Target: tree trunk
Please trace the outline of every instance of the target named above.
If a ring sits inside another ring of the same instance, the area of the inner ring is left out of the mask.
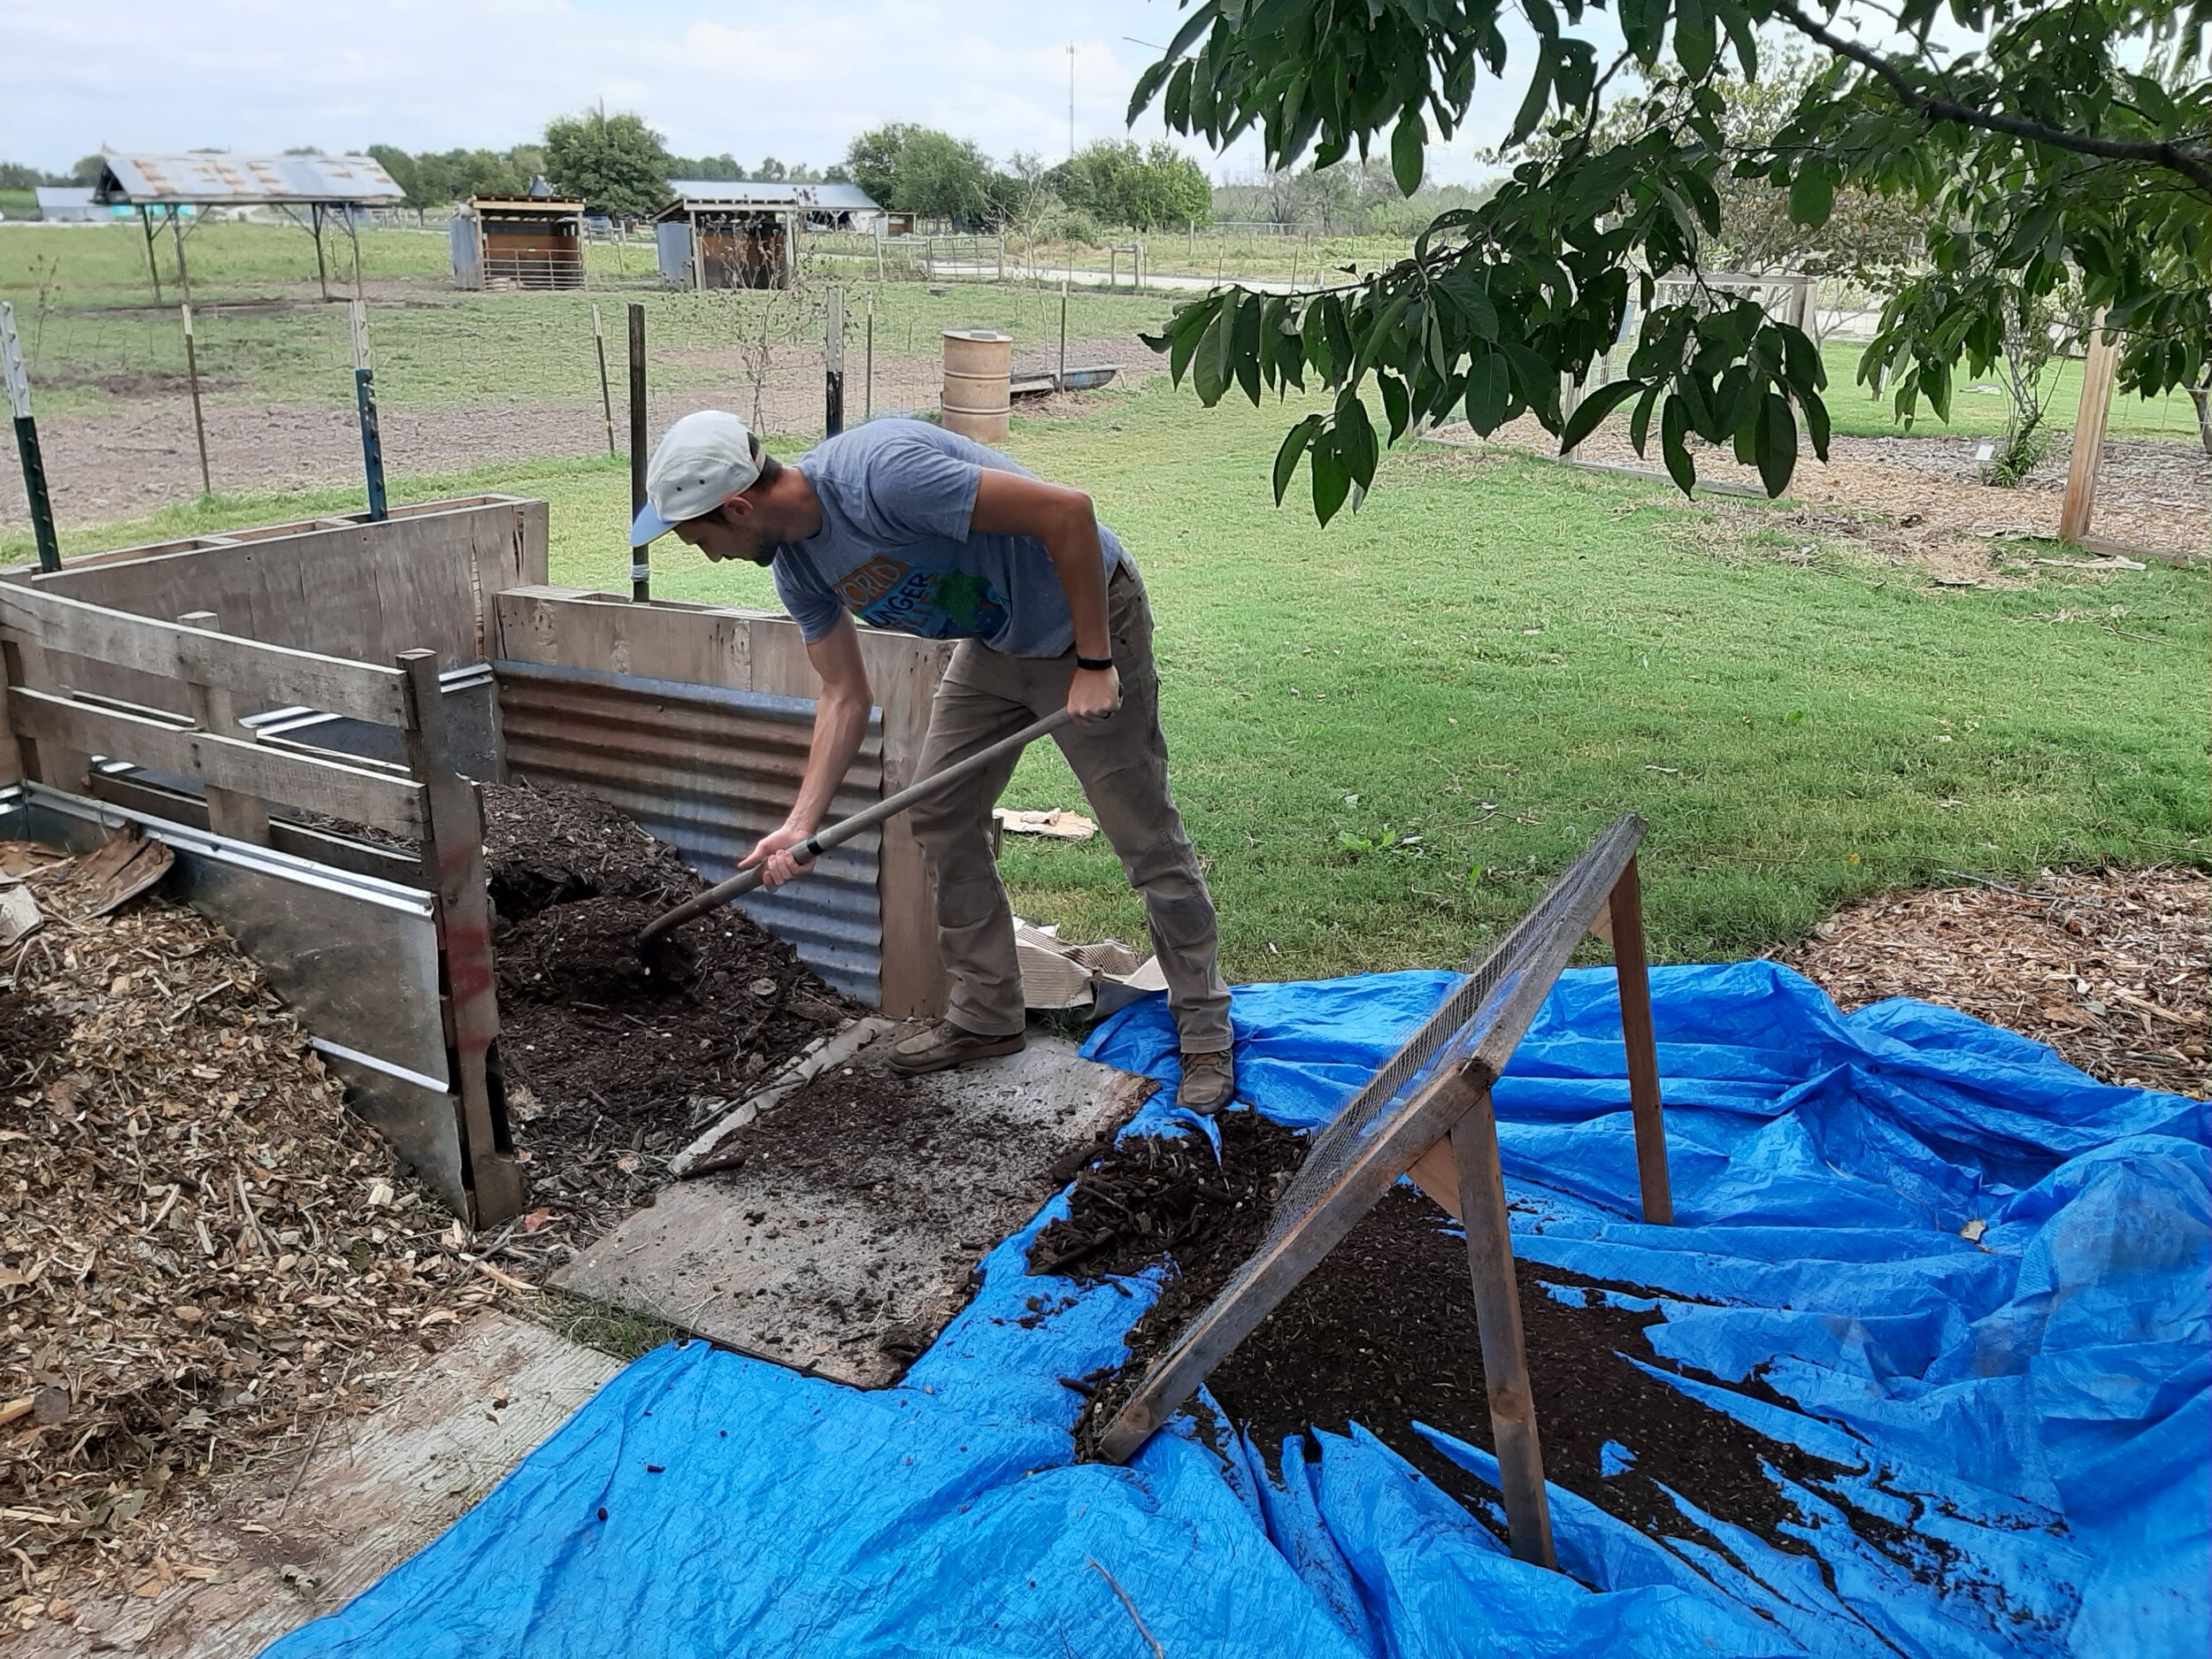
[[[2186,388],[2194,405],[2200,426],[2200,442],[2208,455],[2212,455],[2212,386],[2196,386]]]

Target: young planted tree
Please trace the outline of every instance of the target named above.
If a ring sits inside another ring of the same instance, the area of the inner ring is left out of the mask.
[[[1132,115],[1157,102],[1170,128],[1221,143],[1256,129],[1271,166],[1333,163],[1384,141],[1402,193],[1420,186],[1426,142],[1455,134],[1479,96],[1518,95],[1512,143],[1550,133],[1557,145],[1523,162],[1490,201],[1437,217],[1403,262],[1320,295],[1273,296],[1229,288],[1182,307],[1157,342],[1204,401],[1315,382],[1337,393],[1331,408],[1293,426],[1273,468],[1278,499],[1309,460],[1315,511],[1325,522],[1373,477],[1382,442],[1362,393],[1379,397],[1388,439],[1462,410],[1479,433],[1530,412],[1569,448],[1624,406],[1640,450],[1655,435],[1669,472],[1686,490],[1696,477],[1690,440],[1728,445],[1778,495],[1792,477],[1802,436],[1824,457],[1829,426],[1821,356],[1800,329],[1767,318],[1755,302],[1706,294],[1655,307],[1656,278],[1702,268],[1721,237],[1724,185],[1755,180],[1782,191],[1797,226],[1821,230],[1847,190],[1912,204],[1929,227],[1924,264],[1894,292],[1860,370],[1892,392],[1898,414],[1947,413],[1955,369],[1986,374],[2003,351],[2008,320],[2074,281],[2083,304],[2123,337],[2119,385],[2146,396],[2201,382],[2212,349],[2212,85],[2205,52],[2212,0],[2183,8],[2115,0],[1901,0],[1893,12],[1816,0],[1196,0],[1168,50],[1138,82]],[[1762,42],[1800,42],[1816,67],[1769,139],[1731,143],[1723,81],[1760,80]],[[1617,338],[1633,293],[1644,315],[1624,374],[1562,413],[1561,378],[1583,378]],[[1635,119],[1609,125],[1610,95],[1630,76],[1645,88]],[[1533,30],[1532,50],[1509,42],[1509,19]]]

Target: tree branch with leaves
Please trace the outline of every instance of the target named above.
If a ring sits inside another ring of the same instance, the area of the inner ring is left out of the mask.
[[[1323,521],[1372,481],[1383,443],[1461,412],[1484,434],[1528,413],[1570,448],[1621,409],[1640,452],[1656,434],[1668,472],[1685,490],[1695,482],[1693,440],[1732,447],[1776,495],[1789,484],[1802,441],[1826,457],[1825,366],[1805,333],[1755,303],[1695,290],[1682,303],[1655,304],[1660,278],[1701,272],[1722,240],[1724,190],[1747,180],[1780,191],[1796,224],[1817,232],[1853,194],[1912,205],[1928,227],[1925,263],[1892,296],[1859,370],[1909,420],[1922,403],[1946,418],[1955,369],[1985,374],[2031,310],[2067,282],[2124,342],[2119,384],[2145,396],[2201,382],[2212,351],[2212,98],[2204,31],[2212,0],[2184,9],[2102,0],[1905,0],[1894,15],[1781,0],[1196,0],[1168,50],[1137,84],[1131,116],[1157,102],[1168,127],[1223,144],[1256,130],[1271,167],[1333,163],[1385,143],[1402,193],[1419,188],[1427,143],[1457,132],[1478,96],[1519,85],[1512,175],[1488,202],[1436,218],[1406,260],[1360,280],[1302,296],[1221,290],[1182,307],[1156,343],[1210,404],[1235,387],[1252,399],[1311,383],[1336,397],[1289,431],[1273,469],[1279,501],[1304,463]],[[1748,145],[1729,132],[1726,81],[1759,82],[1763,39],[1785,31],[1823,53],[1771,135]],[[1632,311],[1638,326],[1624,375],[1563,411],[1561,379],[1583,380],[1620,338]],[[1631,72],[1644,83],[1640,119],[1608,124],[1608,79]],[[1602,68],[1597,19],[1609,12],[1626,47]],[[1516,15],[1534,32],[1533,52],[1510,47],[1506,26]],[[1931,44],[1942,20],[1967,41],[1955,49]]]

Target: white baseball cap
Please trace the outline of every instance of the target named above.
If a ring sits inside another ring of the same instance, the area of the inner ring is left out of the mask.
[[[650,457],[646,480],[646,501],[633,522],[631,546],[640,548],[685,521],[703,516],[756,481],[760,471],[747,426],[737,417],[724,411],[706,410],[684,416],[669,426]]]

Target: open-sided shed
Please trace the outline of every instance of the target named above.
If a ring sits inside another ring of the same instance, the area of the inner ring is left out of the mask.
[[[672,201],[656,218],[659,273],[668,285],[695,288],[784,288],[791,282],[798,234],[802,228],[849,229],[866,227],[882,217],[882,209],[856,185],[748,180],[672,180]]]
[[[452,219],[449,226],[455,285],[465,288],[517,288],[540,289],[581,288],[585,284],[581,203],[534,196],[477,196]]]
[[[356,214],[371,206],[397,204],[405,192],[380,163],[366,156],[314,154],[261,156],[212,152],[180,154],[106,154],[93,198],[99,203],[136,208],[144,227],[150,277],[157,303],[160,300],[160,279],[155,258],[156,219],[166,221],[175,246],[178,283],[188,302],[191,296],[184,246],[187,231],[211,209],[270,208],[308,230],[315,241],[319,280],[328,298],[327,265],[323,240],[325,222],[335,221],[352,241],[354,284],[360,285]]]

